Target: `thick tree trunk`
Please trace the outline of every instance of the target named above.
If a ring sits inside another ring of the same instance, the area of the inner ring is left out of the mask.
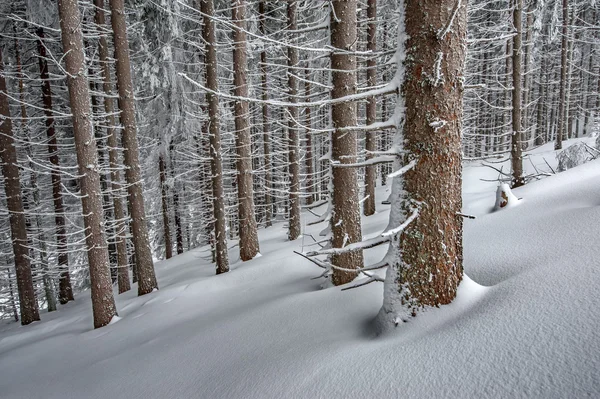
[[[113,210],[116,223],[115,227],[116,231],[116,244],[118,275],[118,280],[119,294],[130,290],[130,286],[129,269],[127,255],[126,228],[127,229],[125,212],[123,202],[120,195],[122,189],[119,168],[121,164],[119,158],[117,132],[115,128],[117,124],[114,114],[115,108],[114,101],[112,97],[112,82],[108,57],[109,53],[107,36],[101,33],[99,41],[99,57],[103,80],[103,90],[106,96],[104,99],[104,106],[106,115],[107,133],[107,142],[109,154],[109,160],[111,187],[113,203]],[[95,22],[98,27],[105,27],[104,0],[94,0],[95,10]]]
[[[391,245],[395,251],[393,264],[388,269],[383,307],[379,315],[385,326],[405,320],[425,307],[435,307],[449,303],[455,298],[462,275],[462,219],[458,214],[461,210],[461,145],[463,78],[466,44],[466,4],[452,0],[406,0],[406,74],[402,89],[405,100],[406,114],[403,130],[404,148],[408,153],[402,158],[405,165],[412,161],[416,165],[403,176],[394,181],[396,195],[395,206],[400,206],[402,215],[405,220],[418,208],[418,215]],[[403,221],[390,218],[395,224]]]
[[[173,255],[173,247],[171,237],[169,220],[168,201],[167,187],[166,176],[166,168],[164,158],[162,154],[159,157],[159,176],[161,188],[162,215],[163,217],[163,230],[165,245],[165,258],[170,259]]]
[[[135,104],[133,83],[132,79],[129,52],[129,47],[126,30],[126,24],[123,0],[110,0],[111,19],[114,36],[117,81],[119,97],[119,105],[121,109],[121,122],[123,126],[122,144],[124,148],[124,162],[126,167],[125,174],[128,187],[128,199],[131,205],[130,210],[132,235],[135,251],[138,286],[138,295],[143,295],[149,293],[158,288],[151,252],[147,228],[139,160],[139,152],[137,138],[137,129],[135,115]]]
[[[332,99],[355,94],[357,89],[356,67],[357,69],[356,57],[351,52],[356,50],[357,34],[356,24],[357,18],[357,0],[336,0],[331,2],[331,45],[335,49],[331,56],[332,79],[333,87],[331,94]],[[331,219],[331,227],[333,235],[332,248],[341,248],[348,244],[358,242],[362,240],[357,172],[355,168],[337,168],[332,166],[333,188],[332,198],[333,208]],[[332,107],[332,116],[333,126],[335,130],[332,134],[332,161],[342,163],[355,163],[357,151],[356,132],[353,130],[347,131],[343,128],[357,126],[357,112],[356,103],[352,101],[335,103]],[[363,265],[363,257],[362,252],[350,252],[332,256],[332,263],[345,269],[357,269]],[[334,269],[332,279],[334,285],[340,285],[348,283],[356,277],[357,273]]]
[[[223,179],[223,173],[220,128],[219,109],[219,97],[210,93],[206,93],[208,105],[209,123],[209,131],[213,204],[214,230],[215,242],[216,273],[221,274],[229,271],[229,265],[227,243],[226,218]],[[217,57],[215,24],[212,18],[214,14],[214,7],[213,0],[201,0],[201,11],[205,15],[203,23],[203,38],[206,44],[205,61],[205,77],[207,87],[216,92],[218,91],[218,70]]]
[[[522,22],[523,0],[514,0],[513,19],[513,24],[516,32],[513,38],[512,55],[512,119],[511,154],[512,178],[511,187],[514,188],[524,185],[523,172],[522,147],[522,72]]]
[[[555,151],[562,149],[562,142],[565,138],[566,122],[565,117],[566,111],[567,93],[568,47],[568,20],[569,22],[568,0],[562,0],[562,23],[561,58],[560,81],[559,107],[558,124],[555,147]]]
[[[42,81],[42,97],[48,141],[49,160],[53,167],[51,175],[56,231],[56,235],[58,255],[58,264],[60,272],[59,289],[59,303],[64,304],[70,301],[74,300],[70,278],[67,248],[67,241],[61,183],[60,164],[58,153],[58,147],[56,135],[52,96],[48,69],[46,49],[43,43],[44,35],[45,37],[43,28],[38,28],[36,32],[38,37],[37,43],[39,55],[39,61],[40,77]]]
[[[365,191],[364,193],[365,199],[363,203],[363,212],[366,217],[375,214],[375,191],[377,171],[377,166],[373,165],[365,167]],[[376,39],[377,29],[377,0],[368,0],[367,11],[367,17],[368,21],[367,30],[367,50],[375,53],[377,50],[377,43]],[[371,87],[375,87],[377,80],[377,68],[375,55],[367,59],[367,86]],[[377,116],[377,109],[376,98],[373,96],[367,99],[366,112],[366,124],[370,125],[376,122]],[[365,146],[366,152],[366,159],[371,159],[373,156],[373,152],[377,150],[377,133],[369,130],[366,134],[366,142]]]
[[[85,74],[83,38],[81,28],[81,18],[78,5],[76,0],[59,0],[58,4],[63,48],[66,70],[68,74],[67,80],[79,170],[86,240],[90,273],[92,303],[95,328],[107,325],[117,313],[112,291],[107,246],[103,228],[102,194],[98,169],[97,149],[92,130],[89,87]]]
[[[2,53],[0,48],[0,117],[0,158],[2,162],[2,171],[10,222],[11,236],[17,280],[17,284],[20,304],[21,324],[26,325],[35,321],[40,320],[32,277],[28,246],[27,230],[21,193],[20,178],[15,143],[13,138],[12,125],[10,114]]]
[[[290,116],[288,128],[288,152],[289,174],[290,185],[289,190],[289,197],[288,240],[296,240],[301,234],[300,209],[300,203],[299,199],[300,189],[299,146],[299,111],[297,106],[290,106],[288,109]],[[289,39],[292,45],[288,47],[288,78],[289,102],[293,104],[297,103],[298,89],[298,84],[297,77],[299,60],[298,49],[293,47],[296,43],[295,37],[296,33],[291,33]],[[293,31],[297,30],[297,1],[293,0],[288,0],[287,7],[287,29]]]
[[[239,239],[240,257],[243,262],[252,259],[259,253],[259,245],[253,198],[251,140],[249,122],[249,106],[247,101],[236,100],[234,106],[236,137],[235,141],[237,158],[236,163],[237,173]],[[234,25],[233,35],[234,47],[233,53],[234,95],[241,98],[248,98],[247,73],[246,34],[246,7],[245,0],[232,0],[232,18]]]

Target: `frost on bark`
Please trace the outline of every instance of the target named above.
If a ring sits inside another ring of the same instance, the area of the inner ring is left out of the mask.
[[[107,325],[117,313],[113,295],[107,247],[104,231],[102,196],[98,166],[98,153],[91,122],[91,112],[89,87],[85,72],[83,39],[81,28],[81,17],[78,7],[77,0],[59,0],[58,5],[60,17],[61,35],[65,62],[74,136],[80,177],[81,196],[89,266],[90,272],[92,304],[95,328]]]
[[[559,150],[562,149],[562,142],[565,138],[566,122],[567,93],[568,45],[568,23],[569,19],[568,0],[562,0],[562,24],[561,57],[560,80],[559,109],[557,132],[555,146],[555,150]]]
[[[415,315],[421,309],[450,303],[455,297],[462,275],[462,220],[458,214],[461,210],[461,143],[463,78],[466,43],[466,3],[453,0],[408,0],[404,2],[406,19],[403,25],[404,14],[400,16],[399,54],[404,54],[402,46],[406,48],[405,74],[398,106],[406,108],[403,135],[398,138],[406,152],[402,159],[404,166],[414,161],[414,166],[403,177],[394,179],[393,201],[390,222],[391,227],[396,227],[418,212],[418,215],[390,245],[389,266],[384,289],[384,303],[379,315],[382,328],[386,328]]]
[[[214,223],[216,274],[224,273],[229,271],[229,265],[227,243],[226,216],[224,198],[223,175],[222,157],[219,114],[219,97],[211,93],[206,93],[208,105],[209,124],[210,160],[212,179],[213,211]],[[204,15],[202,32],[204,41],[206,45],[205,52],[205,72],[206,86],[214,92],[218,92],[217,57],[215,23],[211,18],[214,14],[214,7],[213,0],[201,0],[201,10]]]
[[[239,243],[240,251],[240,260],[245,261],[255,258],[259,251],[259,245],[253,198],[251,139],[249,120],[249,105],[247,101],[237,99],[234,104],[235,134],[238,201]],[[233,35],[234,46],[233,55],[234,93],[235,97],[248,98],[247,73],[246,34],[246,9],[245,0],[232,0],[232,20],[234,24]]]
[[[124,153],[125,174],[128,190],[128,199],[130,207],[132,238],[135,251],[136,270],[138,283],[138,295],[143,295],[149,293],[158,288],[151,252],[147,225],[146,220],[139,159],[139,152],[137,138],[137,129],[135,115],[135,106],[134,91],[131,70],[124,6],[123,0],[110,0],[111,17],[114,39],[117,84],[118,88],[121,123],[123,127],[122,142]]]
[[[373,165],[365,167],[365,186],[363,208],[363,212],[366,217],[375,214],[375,190],[377,171],[377,165]],[[377,12],[377,0],[369,0],[367,7],[367,50],[375,53],[377,49],[376,40]],[[375,56],[368,58],[367,65],[367,87],[375,87],[377,80],[377,68]],[[369,125],[376,122],[377,114],[377,109],[376,98],[374,96],[367,98],[366,113],[366,124]],[[369,159],[373,157],[373,152],[377,151],[377,133],[369,130],[366,134],[366,142],[365,146],[366,152],[366,158]]]
[[[522,59],[522,22],[523,0],[514,0],[513,19],[513,24],[516,32],[513,38],[512,55],[512,82],[513,86],[512,93],[512,121],[511,154],[512,179],[511,186],[514,188],[524,185],[523,172],[522,149],[523,128],[522,130]]]
[[[48,67],[46,48],[42,42],[45,36],[43,28],[38,28],[36,32],[38,38],[37,43],[39,58],[38,62],[40,71],[40,76],[42,83],[42,96],[48,145],[49,159],[53,167],[51,175],[53,202],[55,217],[57,247],[58,253],[58,264],[60,272],[59,287],[59,303],[64,304],[70,301],[74,300],[70,278],[67,247],[67,240],[65,224],[65,215],[62,194],[62,186],[60,170],[60,166],[54,116],[52,96]]]
[[[106,96],[104,98],[104,106],[106,115],[107,135],[107,144],[109,151],[109,159],[110,175],[113,205],[113,210],[116,223],[116,244],[119,294],[130,290],[129,266],[128,265],[127,252],[126,231],[127,227],[125,222],[126,216],[123,202],[120,196],[122,187],[119,169],[120,163],[118,151],[118,145],[117,132],[115,128],[117,122],[114,115],[115,107],[114,101],[112,97],[112,81],[110,69],[108,42],[106,35],[102,34],[99,39],[99,47],[98,51],[103,81],[103,90]],[[104,10],[104,0],[94,0],[95,12],[95,23],[101,29],[106,26]]]
[[[331,56],[332,80],[333,87],[331,93],[333,99],[355,94],[357,90],[356,70],[357,66],[356,59],[352,52],[356,50],[357,34],[357,0],[343,1],[339,0],[330,2],[332,7],[330,21],[331,44],[334,50]],[[332,248],[341,248],[351,243],[358,242],[362,240],[357,173],[356,168],[340,168],[332,167],[332,180],[333,186],[332,199],[333,209],[331,217]],[[355,163],[357,152],[356,130],[345,130],[343,128],[357,126],[357,110],[356,103],[351,101],[332,104],[332,119],[334,130],[331,136],[332,163]],[[332,264],[347,269],[357,269],[363,265],[362,250],[333,255],[331,259]],[[332,282],[336,285],[346,284],[356,277],[358,273],[333,269]]]
[[[17,153],[12,131],[12,123],[10,115],[2,53],[0,48],[0,157],[2,164],[2,172],[4,180],[4,186],[10,222],[11,236],[17,280],[17,285],[20,304],[21,324],[26,325],[40,319],[33,283],[29,256],[27,230],[21,190],[19,170],[17,162]]]
[[[301,234],[300,217],[300,205],[299,196],[300,190],[299,147],[299,109],[295,105],[289,107],[288,111],[290,115],[288,130],[288,156],[290,185],[289,190],[289,217],[288,240],[296,240]],[[292,105],[297,102],[298,90],[298,81],[297,77],[299,60],[298,49],[292,46],[297,42],[293,37],[295,34],[291,33],[289,39],[293,45],[288,48],[288,79],[289,101]],[[297,30],[297,1],[291,0],[287,4],[287,29],[293,31]]]
[[[267,103],[268,97],[267,58],[266,46],[263,46],[260,56],[261,88],[261,98],[263,102],[262,107],[263,149],[263,153],[265,173],[264,177],[265,183],[265,192],[264,196],[265,212],[265,227],[270,227],[272,224],[272,199],[270,190],[272,178],[270,144],[269,107]],[[259,1],[259,31],[261,35],[265,35],[266,31],[265,0]]]
[[[315,189],[314,176],[314,164],[312,132],[311,129],[312,124],[311,107],[304,108],[306,132],[305,139],[306,142],[305,147],[306,189],[307,194],[306,201],[306,205],[311,205],[316,199],[317,194]],[[305,90],[304,90],[306,101],[309,101],[311,92],[310,73],[310,69],[308,66],[305,70]]]
[[[168,203],[168,198],[166,176],[166,169],[164,157],[161,153],[159,156],[159,177],[161,189],[161,201],[162,207],[164,242],[165,240],[165,258],[170,259],[173,255],[173,248],[170,230],[169,218]]]

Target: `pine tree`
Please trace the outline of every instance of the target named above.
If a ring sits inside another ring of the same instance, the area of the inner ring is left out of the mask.
[[[0,50],[0,118],[0,158],[2,162],[2,171],[10,222],[11,235],[19,298],[21,321],[21,325],[27,325],[40,319],[33,283],[29,255],[26,221],[21,193],[21,187],[19,170],[17,162],[17,152],[13,138],[12,125],[7,94],[7,89],[1,47]]]
[[[332,244],[333,248],[342,248],[348,244],[361,241],[362,236],[361,229],[357,172],[355,168],[336,168],[334,163],[356,163],[357,146],[355,130],[347,128],[357,126],[357,114],[356,103],[351,100],[332,104],[332,119],[334,130],[331,142],[333,168],[332,172],[333,188],[332,198],[333,210],[330,222],[333,235]],[[330,21],[331,44],[334,49],[331,56],[332,79],[333,87],[331,94],[332,100],[355,94],[357,89],[356,67],[357,69],[356,57],[353,53],[357,40],[357,0],[343,1],[339,0],[330,2],[332,7]],[[357,269],[363,265],[362,251],[332,255],[332,264],[347,269]],[[345,284],[353,280],[358,273],[337,269],[333,271],[332,281],[336,285]]]
[[[113,295],[107,247],[104,230],[102,195],[99,172],[97,147],[93,132],[91,121],[91,109],[89,87],[85,72],[85,58],[81,25],[81,17],[77,0],[59,0],[58,5],[60,20],[61,33],[70,103],[76,151],[80,177],[81,197],[84,219],[87,250],[90,274],[92,303],[94,318],[94,327],[98,328],[109,324],[117,313]]]
[[[466,3],[452,0],[406,0],[400,22],[399,62],[406,50],[404,64],[405,72],[399,106],[406,109],[404,124],[401,128],[404,154],[402,158],[407,171],[403,176],[394,178],[393,200],[390,224],[407,225],[391,242],[392,260],[386,276],[383,306],[378,318],[384,328],[415,315],[421,309],[450,303],[456,296],[457,288],[462,278],[462,221],[459,215],[461,208],[461,144],[463,77],[466,36]]]
[[[138,295],[143,295],[149,293],[158,288],[150,247],[142,187],[142,178],[140,170],[139,153],[137,138],[137,126],[135,116],[135,102],[128,43],[124,5],[123,0],[110,0],[111,17],[114,39],[117,84],[118,88],[121,123],[123,127],[122,144],[124,148],[124,162],[126,166],[125,174],[128,187],[128,199],[130,206],[131,225],[135,254],[136,268],[138,284]]]
[[[251,140],[249,121],[249,103],[243,98],[248,98],[246,41],[246,7],[245,0],[232,0],[233,41],[234,43],[233,56],[234,94],[238,99],[234,102],[235,126],[235,137],[238,199],[239,236],[240,258],[244,261],[252,259],[259,253],[259,244],[253,196]]]

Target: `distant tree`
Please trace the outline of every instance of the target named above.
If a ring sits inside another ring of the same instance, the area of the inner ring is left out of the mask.
[[[37,302],[34,290],[29,255],[27,230],[21,191],[21,186],[17,155],[12,129],[12,122],[10,114],[2,52],[0,47],[0,118],[0,157],[2,164],[2,172],[4,180],[4,186],[10,221],[10,227],[20,306],[21,324],[26,325],[35,321],[40,320]]]

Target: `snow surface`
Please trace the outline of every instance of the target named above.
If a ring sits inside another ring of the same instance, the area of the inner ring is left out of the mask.
[[[303,237],[290,243],[282,223],[260,231],[262,257],[241,264],[232,249],[232,272],[216,276],[204,247],[156,264],[161,290],[138,298],[136,289],[116,297],[120,322],[93,331],[89,293],[78,294],[76,301],[42,317],[42,321],[23,327],[15,323],[0,325],[0,397],[4,399],[22,398],[341,398],[519,398],[567,398],[600,397],[600,274],[597,269],[600,208],[600,161],[594,161],[513,191],[524,200],[520,206],[492,213],[497,183],[481,182],[498,174],[474,161],[465,165],[464,213],[477,215],[477,220],[465,219],[465,277],[456,300],[450,305],[428,311],[384,336],[375,337],[371,324],[382,303],[382,283],[342,292],[338,286],[320,290],[321,281],[309,280],[321,271],[291,251],[314,248],[307,246],[324,226],[309,226]],[[386,226],[390,206],[378,205],[378,213],[365,219],[363,231],[367,239],[376,235]],[[551,144],[535,150],[525,169],[556,163]],[[365,257],[368,263],[379,261],[386,248],[369,249]],[[381,186],[377,194],[378,202],[388,197]]]

